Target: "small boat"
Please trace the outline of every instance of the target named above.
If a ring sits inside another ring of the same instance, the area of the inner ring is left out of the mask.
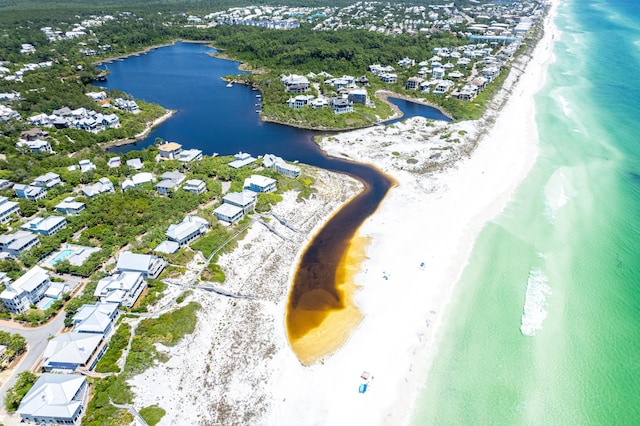
[[[257,91],[258,89],[256,87],[252,87],[252,91]]]
[[[233,86],[233,82],[229,82],[226,86],[227,87],[232,87]]]
[[[256,98],[261,98],[262,97],[259,93],[258,95],[257,93]]]

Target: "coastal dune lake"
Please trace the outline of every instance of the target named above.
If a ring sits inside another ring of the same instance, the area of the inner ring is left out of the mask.
[[[365,219],[374,212],[392,185],[392,181],[373,167],[326,156],[313,141],[313,137],[322,133],[262,121],[255,111],[256,92],[240,84],[229,88],[220,77],[238,73],[239,63],[210,56],[216,50],[202,44],[177,43],[171,46],[162,47],[145,54],[102,64],[102,68],[110,72],[107,81],[98,83],[102,87],[124,91],[137,98],[178,111],[175,115],[150,133],[147,138],[134,144],[112,148],[111,152],[120,153],[143,148],[155,143],[156,138],[178,142],[186,148],[197,148],[208,154],[232,155],[240,151],[247,152],[255,156],[271,153],[283,158],[350,175],[364,183],[366,189],[331,218],[314,238],[302,256],[295,276],[288,307],[287,326],[293,349],[300,358],[296,343],[315,331],[315,344],[309,346],[305,341],[301,360],[305,363],[313,362],[331,351],[326,344],[337,340],[320,330],[330,314],[343,312],[346,307],[342,285],[348,278],[347,270],[358,258],[345,259],[346,250],[362,252],[364,241],[352,241],[357,230]],[[397,99],[392,100],[405,114],[402,120],[412,116],[422,116],[433,119],[448,120],[441,112],[433,108]]]

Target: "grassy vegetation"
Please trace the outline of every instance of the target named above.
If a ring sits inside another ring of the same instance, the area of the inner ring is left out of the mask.
[[[155,405],[153,406],[145,407],[139,410],[140,415],[146,422],[150,426],[154,426],[159,423],[162,418],[166,413],[166,411],[160,407]]]
[[[206,268],[203,274],[202,278],[208,281],[214,282],[218,282],[222,283],[226,280],[226,276],[220,266],[214,263],[210,263]]]
[[[134,419],[132,415],[126,410],[117,408],[110,403],[110,398],[114,403],[125,404],[132,402],[133,394],[126,382],[126,378],[122,375],[118,375],[94,380],[93,396],[90,401],[87,407],[86,413],[81,423],[86,426],[97,426],[128,425],[132,423]]]
[[[132,342],[131,350],[128,355],[123,373],[95,380],[93,397],[88,405],[87,412],[82,424],[94,426],[121,425],[129,424],[134,420],[128,411],[118,409],[109,403],[109,397],[114,403],[125,404],[132,402],[133,394],[126,380],[134,375],[141,373],[156,361],[164,361],[165,357],[156,349],[156,342],[168,346],[174,345],[187,334],[194,332],[197,319],[196,314],[200,306],[197,302],[191,302],[185,306],[162,315],[157,318],[142,320],[139,324]],[[115,334],[120,333],[116,346],[121,347],[126,346],[128,329],[121,331],[122,325]],[[111,355],[105,354],[111,360],[103,366],[106,370],[114,367],[115,360],[119,357],[116,347]],[[152,418],[160,413],[152,410]]]
[[[120,368],[116,363],[121,357],[123,352],[126,348],[131,335],[131,327],[127,324],[121,324],[111,338],[109,342],[109,346],[107,350],[95,367],[95,371],[102,373],[115,372],[119,372]]]
[[[148,307],[154,304],[159,301],[162,297],[165,290],[167,286],[162,280],[147,279],[147,287],[144,292],[142,297],[131,310],[133,312],[148,312]]]
[[[183,303],[184,301],[188,296],[192,294],[192,290],[188,290],[176,298],[176,303],[179,304]]]
[[[142,320],[139,324],[132,342],[131,350],[128,354],[125,367],[125,371],[128,375],[132,375],[140,373],[145,370],[153,364],[156,359],[162,361],[166,358],[156,348],[155,344],[160,343],[167,346],[175,345],[184,335],[192,333],[195,328],[197,319],[196,312],[200,309],[200,305],[194,301],[185,306],[162,315],[157,318]]]
[[[14,386],[7,391],[5,399],[5,407],[8,412],[11,413],[15,412],[18,408],[23,398],[29,391],[37,380],[38,376],[29,371],[24,371],[18,375],[18,378]]]
[[[191,247],[195,250],[200,250],[206,259],[217,249],[220,248],[225,241],[227,241],[232,234],[229,232],[229,228],[219,224],[212,227],[208,233],[191,244]],[[236,243],[232,241],[229,241],[223,250],[229,250],[228,246],[235,247]]]

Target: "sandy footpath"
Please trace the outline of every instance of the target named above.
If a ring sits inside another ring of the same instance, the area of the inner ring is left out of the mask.
[[[331,136],[323,140],[320,146],[331,155],[373,164],[398,181],[378,210],[362,225],[358,235],[371,241],[356,283],[360,288],[355,299],[365,318],[343,349],[311,367],[302,366],[289,348],[284,327],[286,301],[292,274],[304,246],[331,214],[362,187],[349,177],[310,168],[319,186],[315,198],[300,203],[292,192],[273,210],[298,231],[285,227],[272,217],[268,223],[273,230],[256,223],[233,252],[223,256],[220,262],[228,280],[221,286],[240,297],[234,299],[197,289],[190,298],[203,304],[196,331],[168,351],[170,359],[131,380],[137,409],[157,403],[168,412],[159,424],[300,425],[406,424],[415,398],[425,379],[436,349],[434,343],[456,283],[469,257],[473,243],[484,224],[498,216],[533,165],[537,154],[537,132],[533,96],[543,85],[547,63],[551,61],[552,34],[558,34],[548,18],[544,39],[538,44],[524,74],[513,71],[505,85],[512,94],[503,107],[479,121],[449,125],[415,118],[390,126],[380,126]],[[358,390],[363,370],[371,374],[368,391],[362,395]],[[480,141],[470,157],[466,155]]]

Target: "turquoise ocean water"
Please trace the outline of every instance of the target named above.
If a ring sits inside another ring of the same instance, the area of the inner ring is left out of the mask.
[[[550,65],[546,85],[536,97],[536,116],[540,137],[540,154],[535,166],[501,216],[487,225],[480,235],[456,292],[438,343],[439,350],[413,415],[413,425],[640,425],[640,77],[640,2],[629,0],[562,0],[555,23],[562,33],[555,41],[556,62]]]

